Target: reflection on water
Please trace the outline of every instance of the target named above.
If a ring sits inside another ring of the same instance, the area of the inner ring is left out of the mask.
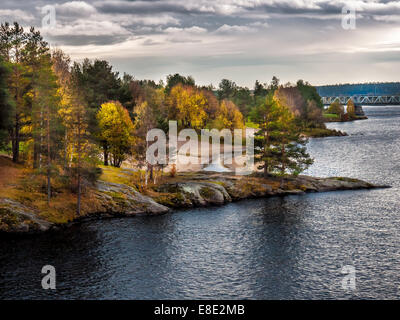
[[[264,299],[327,298],[399,298],[400,247],[399,243],[400,211],[399,190],[400,130],[398,125],[400,118],[400,107],[365,107],[369,120],[350,123],[329,124],[330,126],[349,132],[350,136],[315,139],[310,142],[310,151],[317,161],[308,174],[323,176],[335,175],[349,176],[392,185],[392,189],[364,191],[338,192],[244,201],[217,208],[187,210],[158,217],[143,217],[128,219],[116,219],[86,223],[58,233],[23,239],[0,239],[0,298],[57,298],[112,299],[247,298]],[[57,290],[50,292],[41,289],[41,267],[46,264],[53,264],[57,271]],[[354,265],[357,272],[357,291],[344,291],[341,287],[342,265]]]

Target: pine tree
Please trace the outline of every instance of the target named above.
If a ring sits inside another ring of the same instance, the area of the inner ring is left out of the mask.
[[[81,214],[81,207],[82,185],[82,178],[83,160],[85,157],[84,147],[86,146],[86,154],[88,160],[91,154],[87,152],[91,149],[87,148],[90,144],[89,142],[87,129],[88,125],[86,119],[86,111],[83,103],[81,99],[77,95],[73,97],[71,105],[71,119],[70,126],[72,130],[72,135],[71,139],[75,146],[76,154],[76,166],[75,168],[77,180],[77,207],[76,212],[79,217]]]
[[[60,110],[65,128],[66,127],[67,133],[64,142],[67,146],[66,150],[68,158],[68,166],[64,165],[64,169],[71,180],[72,177],[72,188],[76,191],[77,197],[76,213],[79,217],[81,214],[82,195],[85,190],[85,185],[96,182],[99,172],[96,168],[97,162],[97,156],[99,151],[94,142],[93,137],[89,129],[88,109],[85,97],[80,87],[79,82],[75,82],[76,79],[67,75],[69,74],[64,74],[63,80],[60,81],[63,93],[62,96],[63,97]],[[59,53],[68,66],[68,58],[62,52]],[[65,71],[68,69],[64,62],[64,67],[60,68]],[[56,67],[59,75],[61,71]]]
[[[257,124],[259,129],[255,134],[255,163],[260,163],[257,169],[263,169],[264,175],[266,178],[272,171],[272,169],[278,161],[274,146],[277,140],[276,134],[277,132],[277,122],[279,118],[279,113],[278,104],[273,99],[270,93],[263,102],[254,107],[250,114],[250,120]]]
[[[42,156],[41,151],[42,136],[40,136],[40,129],[43,125],[43,110],[41,110],[41,122],[35,122],[35,118],[33,102],[36,98],[36,89],[39,87],[43,88],[47,86],[40,77],[41,73],[44,72],[49,74],[49,78],[44,81],[49,80],[48,84],[55,85],[54,74],[52,74],[50,69],[51,65],[49,58],[49,48],[47,42],[44,41],[39,31],[37,31],[32,27],[29,33],[26,33],[26,43],[23,50],[23,55],[21,60],[23,65],[27,67],[28,72],[27,75],[29,80],[28,91],[25,98],[26,104],[26,114],[30,121],[29,125],[32,129],[33,147],[33,168],[40,168],[40,160]]]
[[[312,164],[312,160],[307,152],[305,146],[308,140],[300,134],[301,130],[296,126],[294,114],[284,105],[280,103],[273,96],[271,92],[264,102],[256,106],[252,111],[249,118],[254,122],[258,124],[259,128],[255,135],[255,162],[260,164],[257,169],[263,169],[265,178],[268,174],[279,173],[281,176],[288,172],[293,174],[297,174],[305,170],[308,166]]]
[[[276,100],[278,117],[275,124],[274,139],[274,148],[273,152],[279,160],[274,163],[274,169],[278,171],[282,176],[288,172],[288,173],[297,175],[309,167],[313,162],[306,150],[305,146],[308,142],[308,139],[301,134],[301,129],[296,125],[295,116],[288,106],[287,106]]]
[[[12,121],[13,107],[14,107],[10,98],[7,84],[7,80],[10,73],[10,71],[0,56],[0,148],[5,147],[8,142],[8,132],[12,125]]]
[[[11,72],[8,85],[10,94],[15,106],[14,112],[12,116],[13,120],[13,124],[10,129],[10,133],[12,144],[13,162],[19,162],[19,147],[22,139],[21,134],[21,129],[26,123],[26,106],[24,96],[27,92],[27,89],[29,85],[28,70],[27,66],[22,64],[22,58],[24,51],[24,47],[27,42],[27,35],[19,24],[15,22],[12,28],[8,23],[1,24],[0,31],[0,52],[3,58],[11,67]]]
[[[41,62],[42,56],[46,54],[48,50],[48,45],[41,36],[39,31],[35,31],[33,27],[27,33],[16,21],[12,27],[9,23],[1,24],[0,31],[0,55],[10,67],[11,73],[8,79],[8,85],[11,99],[15,107],[13,110],[12,120],[13,124],[9,131],[12,144],[13,161],[17,163],[20,159],[20,142],[29,140],[32,132],[34,137],[34,163],[38,162],[39,155],[38,148],[38,137],[35,137],[37,130],[32,129],[33,111],[32,101],[35,93],[33,89],[37,84],[37,76],[41,67]]]
[[[40,155],[44,155],[46,160],[47,194],[48,203],[50,203],[51,195],[51,178],[56,168],[56,163],[59,158],[59,151],[61,147],[60,141],[64,130],[58,113],[60,101],[56,76],[53,71],[50,54],[43,54],[40,59],[40,69],[38,69],[33,89],[32,112],[32,124],[35,138],[39,140],[37,144]],[[39,161],[39,169],[42,163]]]

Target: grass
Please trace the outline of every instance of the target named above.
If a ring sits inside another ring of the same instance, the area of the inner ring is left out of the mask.
[[[337,181],[353,182],[357,182],[361,180],[359,180],[354,178],[342,177],[333,177],[332,179],[339,180]]]
[[[212,183],[218,185],[219,185],[225,188],[226,187],[226,183],[222,182],[224,181],[207,180],[202,180],[202,182]]]
[[[16,191],[15,185],[16,186],[24,171],[22,165],[13,163],[11,159],[7,156],[0,156],[0,197],[7,197],[14,198]]]
[[[100,180],[107,182],[113,183],[130,185],[132,181],[131,182],[132,178],[129,174],[127,174],[120,168],[116,168],[111,166],[107,166],[101,165],[102,166],[98,166],[102,169],[102,173],[99,179]]]
[[[331,119],[339,119],[339,115],[335,114],[325,113],[322,115],[326,118]]]
[[[45,185],[45,176],[36,175],[32,169],[25,168],[20,164],[16,164],[12,162],[11,158],[0,154],[0,198],[7,198],[18,202],[28,207],[40,217],[51,222],[58,223],[66,223],[76,218],[76,209],[77,195],[73,193],[66,187],[59,186],[57,182],[53,181],[53,192],[50,204],[49,206],[47,202],[47,196],[43,190],[43,185]],[[82,203],[81,212],[84,214],[93,210],[97,206],[96,199],[90,191],[82,195]],[[0,209],[0,216],[2,214]]]
[[[61,224],[69,222],[77,218],[76,212],[77,196],[65,184],[64,186],[57,182],[57,179],[52,180],[52,190],[53,192],[50,205],[47,202],[47,196],[45,191],[46,181],[46,177],[41,175],[35,174],[34,170],[27,168],[20,164],[14,164],[10,158],[6,156],[0,156],[0,198],[7,198],[22,204],[29,208],[40,217],[50,222]],[[143,172],[130,170],[108,166],[99,166],[102,170],[99,180],[107,182],[130,186],[144,194],[153,198],[158,202],[173,207],[180,207],[185,206],[185,198],[180,193],[166,192],[157,192],[155,186],[149,181],[148,187],[143,189],[137,186],[143,185]],[[104,198],[95,190],[88,186],[82,195],[81,208],[81,215],[84,216],[91,213],[100,212],[104,209]],[[160,183],[186,181],[190,180],[194,173],[190,173],[180,174],[174,177],[170,177],[165,173],[157,179]],[[126,195],[115,192],[103,192],[111,197],[115,204],[122,207],[126,205]],[[6,215],[4,210],[0,206],[0,224],[9,223],[12,216]]]

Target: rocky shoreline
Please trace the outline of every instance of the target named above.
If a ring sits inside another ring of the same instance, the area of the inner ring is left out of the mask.
[[[352,122],[362,120],[368,120],[368,117],[366,116],[357,116],[357,117],[349,119],[333,119],[325,118],[324,122],[328,123],[333,122]]]
[[[348,134],[339,130],[331,129],[327,129],[315,128],[313,129],[305,130],[303,133],[303,135],[309,138],[316,138],[335,137],[339,137],[348,136]]]
[[[165,182],[144,193],[140,193],[128,185],[102,181],[98,181],[95,186],[90,192],[92,197],[86,204],[86,208],[83,215],[72,219],[66,223],[56,223],[42,217],[36,210],[14,200],[0,197],[0,234],[35,234],[66,227],[79,222],[95,219],[100,219],[116,217],[127,217],[141,215],[158,215],[167,213],[175,209],[223,205],[235,201],[246,199],[271,197],[275,196],[298,195],[314,192],[384,188],[389,187],[376,185],[356,179],[336,177],[328,178],[320,178],[305,176],[291,176],[282,178],[274,177],[266,178],[251,176],[237,176],[227,173],[186,173]]]

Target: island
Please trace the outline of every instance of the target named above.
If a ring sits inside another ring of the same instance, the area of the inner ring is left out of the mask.
[[[323,113],[325,122],[347,122],[351,121],[364,120],[368,119],[363,110],[362,105],[356,104],[349,98],[347,105],[346,110],[339,100],[335,100]]]

